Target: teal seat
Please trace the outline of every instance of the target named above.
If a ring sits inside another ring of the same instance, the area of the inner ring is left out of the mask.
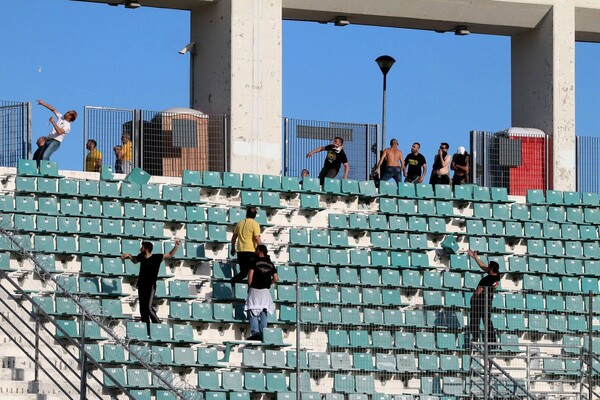
[[[535,332],[546,333],[548,332],[548,317],[544,314],[534,314],[528,313],[528,321],[527,330]]]
[[[548,273],[558,275],[564,275],[566,272],[565,266],[565,262],[574,262],[579,261],[579,274],[583,273],[583,267],[580,260],[566,260],[559,258],[549,258],[547,261],[547,267]],[[572,265],[572,273],[578,274],[574,271],[576,271],[575,265]]]
[[[565,223],[566,221],[565,209],[561,206],[549,206],[548,209],[548,221],[554,222],[557,223]]]
[[[575,224],[583,224],[584,222],[584,213],[582,209],[578,207],[567,207],[566,210],[566,221]]]
[[[548,210],[546,206],[538,205],[530,205],[529,209],[530,219],[534,221],[538,221],[543,222],[548,220]]]
[[[184,170],[182,172],[182,183],[183,185],[192,186],[200,186],[202,183],[202,177],[200,171]]]
[[[490,204],[486,203],[476,203],[474,204],[473,205],[473,217],[481,219],[486,220],[492,217],[492,209]],[[498,218],[495,215],[494,218]]]
[[[465,202],[469,202],[473,200],[473,185],[456,185],[454,188],[454,196],[455,200],[457,200]]]
[[[319,210],[323,210],[324,208],[319,205],[319,200],[318,195],[310,194],[306,193],[302,193],[300,197],[300,207],[301,209],[318,211]]]
[[[387,251],[383,250],[376,250],[372,249],[370,252],[370,259],[371,257],[370,266],[381,268],[385,267],[404,266],[408,266],[408,254],[405,252],[393,252],[400,257],[396,258],[394,256],[390,257]],[[389,263],[391,258],[391,264]]]
[[[398,213],[398,203],[395,199],[391,198],[380,197],[379,202],[379,211],[384,214],[389,214],[393,215]]]
[[[414,215],[416,212],[417,203],[411,199],[397,199],[397,213],[401,215]],[[425,205],[429,205],[431,208],[427,211],[432,211],[431,206],[434,203],[431,201],[423,203]],[[421,213],[421,209],[419,209],[419,213]],[[428,213],[433,215],[433,212]],[[423,210],[424,213],[427,210]]]
[[[320,180],[314,177],[304,177],[302,181],[302,191],[315,194],[322,193],[321,189]],[[295,182],[292,180],[296,179],[297,182],[297,178],[294,178],[286,183],[286,185],[290,185],[295,186]],[[293,191],[298,191],[301,189],[297,189]],[[282,187],[284,184],[284,182],[282,182]]]
[[[518,314],[513,313],[509,314],[506,314],[506,330],[514,332],[521,332],[525,331],[525,322],[524,315],[519,313]]]
[[[591,292],[592,294],[597,295],[595,294],[600,294],[599,285],[599,279],[595,277],[582,277],[581,280],[581,292],[586,293],[586,294]]]
[[[582,291],[579,277],[571,277],[565,276],[561,278],[562,288],[563,292],[577,293],[581,293]]]
[[[483,186],[473,186],[472,189],[473,191],[472,195],[473,197],[473,201],[480,202],[491,202],[492,200],[491,195],[490,188]]]
[[[529,219],[529,211],[527,206],[522,204],[518,204],[516,203],[511,205],[511,218],[516,220],[523,221],[528,221]],[[532,220],[536,220],[534,219],[532,218]]]
[[[368,267],[369,265],[369,253],[367,250],[357,249],[350,249],[349,254],[350,252],[350,264],[351,266],[364,267]]]
[[[437,355],[427,354],[418,354],[418,369],[423,372],[435,372],[439,371],[439,359]]]
[[[600,222],[600,210],[596,208],[585,208],[584,211],[584,222],[593,225],[598,225]]]
[[[441,372],[456,372],[460,371],[460,367],[459,356],[457,355],[441,354],[439,357],[439,363]]]
[[[323,187],[323,191],[328,194],[333,195],[342,195],[342,184],[341,180],[332,178],[325,178]],[[358,187],[356,184],[356,191],[358,194]]]
[[[580,315],[567,315],[567,323],[568,329],[564,329],[563,320],[558,321],[559,327],[561,329],[555,329],[558,331],[564,333],[569,332],[575,332],[580,333],[589,332],[587,320],[584,316]],[[559,317],[565,317],[564,315]]]
[[[55,178],[45,178],[39,177],[41,178],[37,178],[37,188],[37,192],[42,193],[52,194],[54,195],[58,194],[57,187],[58,189],[58,180]],[[34,178],[22,177],[17,177],[16,182],[17,186],[19,186],[19,179],[25,179],[33,181]],[[32,192],[36,191],[34,187],[31,191],[29,187],[27,191]],[[21,188],[17,187],[17,190],[22,190],[22,185]]]
[[[546,201],[543,190],[532,189],[528,189],[526,196],[526,199],[527,203],[532,204],[546,204]]]
[[[17,174],[23,176],[37,176],[39,175],[38,171],[38,167],[36,161],[34,160],[23,159],[19,159],[17,165]]]
[[[110,238],[100,238],[100,253],[105,256],[116,256],[121,254],[119,240]],[[130,253],[135,254],[138,252],[140,247],[138,243],[136,243],[136,248]]]
[[[118,386],[125,387],[127,386],[126,382],[124,369],[121,367],[106,367],[103,376],[103,384],[110,388],[114,388]]]
[[[284,176],[282,177],[281,178],[281,190],[284,192],[292,193],[301,191],[299,181],[297,177]],[[263,184],[264,186],[264,181]]]

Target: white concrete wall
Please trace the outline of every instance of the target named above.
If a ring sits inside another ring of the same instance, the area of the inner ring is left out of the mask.
[[[224,0],[195,10],[192,14],[192,40],[197,44],[193,70],[194,100],[193,107],[207,113],[226,113],[230,115],[230,133],[231,171],[267,174],[279,174],[281,170],[282,62],[281,39],[282,21],[280,0],[266,2],[261,0]],[[222,151],[217,147],[212,151]]]

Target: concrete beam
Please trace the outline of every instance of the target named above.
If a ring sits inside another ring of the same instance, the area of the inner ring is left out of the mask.
[[[512,126],[537,128],[552,136],[552,146],[550,150],[549,188],[560,190],[575,190],[575,64],[575,9],[572,0],[562,0],[561,5],[555,5],[536,30],[512,37]]]
[[[229,113],[229,119],[231,154],[230,171],[266,174],[281,174],[282,98],[282,31],[281,0],[246,0],[220,0],[192,11],[191,28],[191,39],[196,45],[191,76],[194,94],[192,107],[205,113]],[[215,143],[210,145],[213,151],[224,151],[223,143]]]

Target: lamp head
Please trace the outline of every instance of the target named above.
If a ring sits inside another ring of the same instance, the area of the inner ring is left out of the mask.
[[[375,60],[384,76],[387,75],[387,74],[392,67],[395,62],[395,59],[390,56],[386,55],[382,55]]]
[[[461,36],[465,36],[470,34],[470,33],[469,29],[465,26],[457,26],[454,30],[455,35]]]
[[[334,18],[334,26],[346,26],[350,24],[350,21],[345,17],[339,16]]]

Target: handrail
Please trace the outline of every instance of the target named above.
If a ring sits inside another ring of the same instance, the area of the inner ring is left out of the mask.
[[[76,346],[80,352],[85,352],[88,359],[98,368],[103,372],[107,372],[86,350],[59,325],[26,293],[19,286],[4,270],[0,270],[2,278],[2,282],[6,281],[16,288],[20,295],[32,304],[37,310],[38,315],[36,316],[25,307],[17,301],[15,297],[4,285],[0,285],[0,288],[17,303],[19,303],[21,309],[23,310],[38,323],[40,314],[44,316],[46,320],[56,327],[70,344]],[[41,363],[21,346],[5,328],[1,323],[0,328],[23,352],[26,356],[45,372],[49,379],[66,395],[69,396],[62,385],[57,382],[52,375],[48,373]],[[6,303],[5,299],[0,297],[0,301],[6,308],[11,313],[35,336],[36,332],[16,311],[16,310]],[[81,394],[80,389],[71,382],[60,369],[53,367],[54,371],[58,373],[77,393]],[[51,353],[57,357],[64,358],[54,349],[54,343],[50,344],[38,334],[37,338],[41,340],[48,348]],[[128,391],[124,388],[108,373],[109,379],[125,394],[132,398]],[[67,354],[74,360],[78,362],[80,360],[65,346],[60,344]],[[35,347],[35,345],[25,334],[20,335],[30,346]],[[54,365],[49,358],[43,351],[39,353],[52,367]],[[67,362],[65,365],[70,372],[81,378],[76,371]],[[105,390],[109,391],[108,387],[96,377],[92,376]],[[5,319],[13,328],[21,333],[17,326],[7,319]],[[46,334],[53,335],[45,325],[41,325]],[[87,388],[92,390],[99,398],[103,398],[88,384]]]
[[[486,362],[490,365],[495,367],[499,372],[513,384],[513,388],[512,390],[514,395],[519,390],[523,392],[525,396],[529,399],[535,400],[538,398],[531,394],[527,388],[522,387],[516,379],[514,378],[503,368],[495,361],[491,358],[487,358]],[[478,342],[471,342],[472,350],[475,351],[483,352],[483,349],[479,347],[485,343]],[[489,376],[491,378],[497,383],[507,389],[510,389],[505,383],[496,376],[495,376],[490,373]],[[472,371],[484,379],[487,379],[476,369],[472,367]],[[476,360],[473,357],[473,353],[472,351],[471,360],[472,362]],[[471,384],[474,384],[479,387],[475,382],[471,378]],[[482,366],[483,366],[479,361],[475,361]],[[498,393],[500,392],[496,389],[493,389]]]
[[[133,356],[139,364],[150,372],[162,386],[177,398],[184,400],[194,400],[201,398],[202,394],[197,388],[184,381],[179,383],[178,387],[174,386],[173,382],[168,379],[169,375],[162,373],[160,362],[153,359],[156,357],[150,357],[151,353],[143,355],[130,347],[131,340],[122,337],[118,335],[106,324],[105,324],[95,315],[80,301],[80,297],[75,295],[58,283],[47,269],[37,261],[29,249],[24,248],[19,241],[13,237],[13,233],[0,226],[0,235],[6,236],[23,257],[33,262],[36,268],[35,271],[43,280],[48,279],[68,297],[77,304],[84,318],[95,322],[114,342],[119,344]],[[72,344],[81,349],[81,347],[75,339],[71,337],[61,327],[54,323],[53,318],[43,311],[27,294],[23,292],[19,285],[12,282],[14,286],[33,304],[51,321],[61,330],[61,332]],[[112,376],[108,374],[109,378],[114,382]],[[89,359],[93,359],[85,352]],[[128,393],[125,389],[124,393]]]

